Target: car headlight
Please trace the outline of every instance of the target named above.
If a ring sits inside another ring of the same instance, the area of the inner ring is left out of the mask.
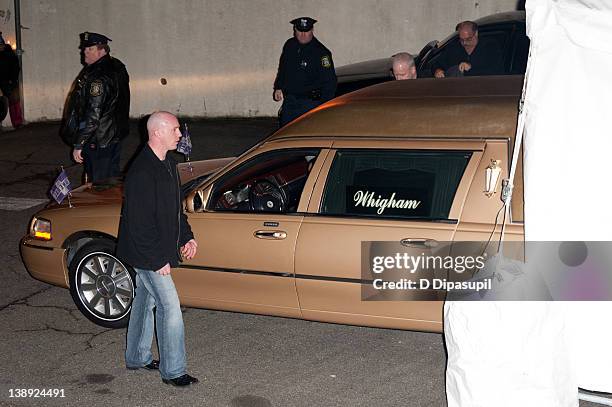
[[[51,223],[48,219],[34,217],[30,225],[30,231],[29,233],[32,238],[40,240],[48,241],[52,240],[51,231]]]

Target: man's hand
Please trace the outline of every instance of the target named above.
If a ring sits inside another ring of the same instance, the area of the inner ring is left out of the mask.
[[[181,247],[181,255],[182,255],[184,259],[189,260],[195,257],[197,250],[197,242],[193,239],[189,240],[184,246]]]
[[[281,89],[275,89],[273,93],[273,97],[274,101],[278,102],[279,101],[283,100],[283,93]]]
[[[444,78],[445,76],[444,70],[439,68],[435,70],[434,75],[437,78]]]
[[[155,272],[163,276],[168,275],[171,273],[171,268],[169,263],[165,263],[167,264],[158,270]]]
[[[470,70],[471,68],[471,64],[467,62],[461,62],[458,66],[459,71],[462,72],[466,72]]]
[[[72,153],[73,157],[74,160],[78,163],[83,163],[82,151],[81,149],[77,149],[75,148]]]

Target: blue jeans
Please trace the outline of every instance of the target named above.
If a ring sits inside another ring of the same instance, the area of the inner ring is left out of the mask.
[[[141,367],[150,363],[153,359],[151,349],[153,338],[154,325],[156,329],[160,359],[160,373],[163,379],[172,379],[186,374],[186,358],[183,320],[176,288],[170,275],[163,276],[151,270],[136,269],[136,289],[131,311],[127,334],[126,367]],[[154,308],[156,308],[155,316],[158,324],[154,323]]]

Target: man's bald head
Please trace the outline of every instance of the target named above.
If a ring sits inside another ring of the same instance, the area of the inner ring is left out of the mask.
[[[152,113],[147,122],[147,130],[149,139],[148,143],[149,145],[160,159],[164,159],[167,151],[176,149],[177,144],[181,137],[181,134],[178,119],[171,113],[163,111]]]
[[[417,77],[416,69],[413,56],[408,53],[403,52],[397,54],[393,56],[392,73],[396,80],[413,79]]]
[[[163,127],[167,125],[177,118],[172,114],[168,112],[164,111],[159,111],[150,115],[149,119],[147,121],[147,131],[150,139],[153,133]]]

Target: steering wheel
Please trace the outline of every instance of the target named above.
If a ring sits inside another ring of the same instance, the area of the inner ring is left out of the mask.
[[[286,208],[287,197],[283,189],[268,180],[262,179],[254,181],[249,190],[249,201],[250,207],[253,211],[266,212],[283,212]]]

